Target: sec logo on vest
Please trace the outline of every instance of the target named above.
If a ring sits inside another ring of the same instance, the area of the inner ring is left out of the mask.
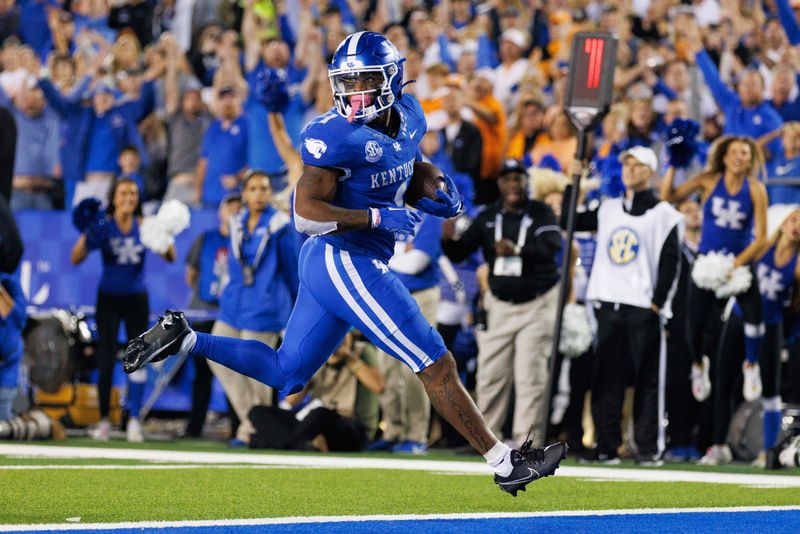
[[[635,231],[628,227],[620,227],[612,232],[607,248],[609,257],[614,265],[625,265],[635,260],[638,254],[640,246],[640,241],[638,236]]]

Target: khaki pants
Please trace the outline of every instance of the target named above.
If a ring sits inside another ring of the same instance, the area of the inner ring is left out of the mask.
[[[558,285],[530,302],[515,304],[499,300],[488,291],[484,294],[484,306],[487,312],[487,330],[477,332],[478,356],[476,382],[477,405],[491,429],[499,439],[503,439],[501,430],[508,412],[512,383],[515,391],[515,404],[511,438],[520,446],[530,431],[536,448],[541,446],[545,440],[547,395],[549,379],[549,364],[558,294]]]
[[[247,377],[209,359],[208,364],[215,376],[219,379],[232,407],[240,421],[240,425],[237,431],[236,438],[249,444],[251,434],[256,432],[248,417],[249,412],[255,405],[263,405],[270,406],[272,402],[272,389],[257,380]],[[260,341],[274,348],[277,344],[279,334],[272,332],[260,332],[245,330],[238,330],[223,322],[216,320],[211,333],[215,335],[243,339],[248,339]]]
[[[392,441],[403,441],[408,440],[426,444],[431,411],[431,405],[421,380],[404,364],[399,360],[382,351],[380,368],[385,377],[385,389],[380,398],[380,404],[386,426],[383,438]],[[440,288],[435,287],[411,293],[426,320],[435,327],[438,304],[440,299]]]

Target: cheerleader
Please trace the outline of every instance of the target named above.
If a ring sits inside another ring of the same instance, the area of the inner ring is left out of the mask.
[[[758,361],[760,344],[764,333],[763,311],[753,264],[766,244],[767,196],[764,185],[757,178],[758,171],[763,168],[763,156],[760,149],[751,138],[739,136],[725,136],[716,141],[711,148],[706,170],[677,187],[673,187],[674,167],[669,167],[661,187],[662,199],[672,202],[678,202],[696,193],[700,194],[703,205],[703,221],[698,259],[694,264],[688,299],[687,329],[689,350],[693,359],[692,379],[692,392],[699,402],[710,396],[709,357],[717,340],[713,339],[704,345],[704,337],[711,318],[719,316],[719,299],[735,296],[742,313],[744,328],[745,361],[743,365],[744,383],[743,395],[748,401],[759,398],[762,388]]]
[[[82,263],[93,249],[98,249],[102,252],[103,269],[98,291],[95,317],[98,331],[97,348],[99,366],[98,393],[101,421],[93,435],[96,440],[108,441],[110,432],[110,401],[113,371],[116,359],[120,321],[124,321],[128,338],[147,328],[149,320],[149,306],[144,274],[145,248],[140,238],[140,227],[142,220],[141,196],[138,184],[130,178],[119,178],[112,185],[105,214],[84,214],[84,219],[92,219],[91,223],[83,224],[79,222],[82,210],[93,211],[99,206],[99,201],[88,199],[78,206],[73,214],[73,221],[82,232],[71,252],[71,262],[76,265]],[[138,416],[141,406],[146,377],[146,371],[130,375],[127,409],[129,416],[127,424],[127,440],[137,442],[144,440]],[[175,262],[176,250],[170,245],[162,255],[166,261]]]

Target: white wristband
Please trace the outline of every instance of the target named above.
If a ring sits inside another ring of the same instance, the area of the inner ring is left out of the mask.
[[[370,224],[371,228],[377,228],[380,224],[381,220],[380,211],[378,208],[370,208],[368,209],[370,220]]]

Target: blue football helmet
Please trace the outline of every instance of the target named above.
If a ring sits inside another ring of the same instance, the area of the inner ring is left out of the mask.
[[[403,84],[403,64],[405,60],[391,42],[379,33],[362,31],[352,34],[343,40],[337,49],[328,68],[328,74],[332,87],[334,102],[338,113],[352,122],[362,124],[372,121],[383,111],[389,108],[400,98]]]

